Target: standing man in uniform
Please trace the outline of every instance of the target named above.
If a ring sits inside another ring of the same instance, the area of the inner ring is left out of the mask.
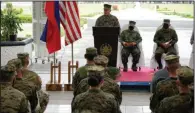
[[[164,19],[163,28],[157,31],[155,34],[153,41],[157,44],[157,48],[155,52],[155,60],[157,61],[158,65],[158,69],[162,69],[163,66],[162,65],[161,58],[163,53],[172,52],[176,54],[177,54],[177,52],[175,48],[174,47],[175,43],[177,43],[178,39],[178,38],[177,34],[175,30],[170,28],[170,20],[168,19]]]
[[[97,57],[97,49],[93,47],[90,47],[86,49],[86,52],[84,56],[87,61],[86,65],[79,68],[78,69],[73,77],[72,86],[74,90],[75,90],[77,86],[80,82],[81,80],[87,77],[87,67],[92,66],[96,65],[95,64],[93,60],[96,55]]]
[[[133,60],[132,59],[133,64],[132,65],[132,69],[133,71],[137,71],[137,67],[136,65],[139,61],[140,57],[140,53],[141,53],[139,48],[138,47],[139,44],[142,40],[142,38],[138,32],[134,30],[136,22],[134,21],[130,21],[129,24],[129,29],[122,31],[121,35],[120,36],[120,40],[122,44],[123,48],[121,52],[122,62],[124,66],[123,72],[127,72],[128,68],[127,62],[128,64],[128,58],[130,54],[132,54]]]
[[[14,84],[12,84],[15,78],[16,73],[16,69],[15,65],[11,64],[9,65],[8,65],[1,67],[1,77],[0,81],[1,93],[0,97],[1,99],[1,112],[4,113],[31,113],[30,104],[26,97],[23,93],[16,89],[11,86]]]
[[[111,10],[111,5],[107,4],[104,4],[104,15],[100,16],[96,21],[95,26],[98,27],[120,27],[119,21],[118,20],[116,16],[110,14]]]

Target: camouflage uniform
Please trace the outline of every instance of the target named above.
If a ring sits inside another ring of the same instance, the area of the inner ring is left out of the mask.
[[[156,72],[155,73],[152,80],[151,85],[151,87],[152,93],[156,92],[156,88],[157,84],[159,81],[167,79],[169,77],[169,73],[167,69],[167,68],[160,70]],[[179,56],[175,55],[166,55],[164,59],[167,63],[172,63],[179,62]]]
[[[168,97],[162,100],[161,102],[157,113],[191,113],[192,111],[191,104],[192,104],[194,100],[192,100],[192,98],[189,91],[189,93],[184,93],[180,92],[179,94],[171,97]],[[177,70],[178,79],[180,83],[181,84],[184,86],[188,86],[189,85],[194,81],[193,70],[185,66],[183,66]],[[181,87],[183,86],[181,86],[179,86]]]
[[[104,77],[108,77],[114,80],[116,79],[113,79],[113,75],[109,75],[108,73],[110,68],[107,68],[108,61],[109,61],[107,57],[103,55],[99,55],[95,57],[94,60],[94,61],[96,65],[105,67],[105,73]]]
[[[34,113],[34,111],[37,105],[38,101],[37,102],[37,97],[36,92],[37,90],[34,84],[33,83],[26,80],[25,79],[16,77],[16,78],[13,84],[13,87],[18,90],[25,94],[25,95],[29,101],[31,106],[31,111]],[[7,65],[13,64],[14,66],[15,64],[16,69],[20,69],[22,68],[22,64],[20,59],[13,59],[9,61],[8,61]]]
[[[88,112],[89,113],[89,112],[94,113],[121,113],[120,110],[118,103],[116,102],[113,95],[106,93],[99,89],[89,89],[88,91],[77,96],[76,97],[74,101],[73,100],[72,109],[72,113],[81,113],[81,110],[83,113],[83,110],[87,110]]]
[[[114,67],[108,67],[107,66],[106,71],[109,76],[109,78],[114,79],[112,80],[116,80],[118,76],[119,78],[120,74],[120,70],[118,68]]]
[[[79,84],[81,80],[87,77],[87,72],[86,68],[90,66],[94,66],[96,64],[86,64],[86,65],[79,68],[78,69],[73,77],[72,85],[73,89],[76,89],[77,85]],[[86,55],[97,55],[97,49],[93,47],[90,47],[86,49]]]
[[[142,40],[142,38],[138,32],[133,30],[128,29],[123,31],[122,32],[120,36],[120,40],[123,46],[121,53],[122,57],[121,55],[123,66],[124,64],[124,69],[125,67],[124,71],[127,71],[128,65],[127,67],[128,59],[128,58],[131,53],[133,58],[132,63],[133,61],[132,69],[136,71],[137,70],[136,65],[139,62],[140,54],[141,53],[139,47],[138,49],[138,45]],[[123,45],[123,42],[130,43],[134,42],[135,44],[136,42],[136,45],[132,45],[128,46]],[[136,23],[137,22],[131,21],[129,23],[129,27],[134,27]]]
[[[0,88],[1,86],[1,113],[31,113],[30,105],[25,95],[21,92],[16,89],[13,88],[11,83],[7,82],[8,83],[1,83]],[[10,64],[8,65],[7,65],[3,67],[1,67],[1,74],[2,74],[1,76],[2,78],[6,76],[7,79],[7,76],[14,76],[14,74],[16,70],[15,65],[11,64]]]
[[[120,88],[118,84],[113,80],[107,77],[104,77],[104,82],[102,87],[100,88],[105,92],[113,95],[118,103],[121,104],[122,100],[122,91],[121,93]],[[86,92],[89,88],[90,86],[88,84],[88,78],[86,78],[82,80],[75,91],[74,90],[74,95],[75,97],[80,94]]]
[[[37,90],[36,94],[38,97],[38,104],[36,110],[37,113],[39,112],[42,113],[44,112],[46,108],[48,103],[49,103],[49,94],[41,89],[42,82],[40,77],[39,77],[37,73],[34,72],[24,68],[22,72],[23,76],[23,79],[25,79],[25,81],[31,82],[35,86]],[[18,53],[17,55],[19,59],[21,59],[23,66],[25,65],[25,60],[28,60],[29,56],[29,54],[27,53]],[[38,108],[39,107],[41,108]]]
[[[118,20],[116,16],[110,14],[108,15],[103,15],[99,17],[96,21],[95,26],[98,27],[120,27],[119,21]],[[108,5],[106,4],[105,3],[104,8],[111,9],[111,5]]]
[[[179,92],[176,82],[177,78],[169,77],[171,78],[169,78],[165,80],[159,81],[156,87],[156,92],[154,92],[150,99],[151,99],[150,102],[150,107],[151,111],[155,112],[156,113],[160,103],[160,101],[167,97],[173,96],[179,93]]]
[[[162,68],[161,58],[163,53],[171,52],[177,54],[175,47],[174,49],[174,44],[177,43],[178,39],[178,38],[177,34],[175,30],[170,28],[166,29],[162,28],[163,29],[158,30],[155,34],[153,41],[157,44],[157,48],[155,52],[155,58],[158,64],[160,69]],[[170,42],[171,46],[167,48],[165,48],[160,44],[168,42],[170,41],[172,42]],[[170,20],[165,19],[164,22],[164,24],[170,24]]]

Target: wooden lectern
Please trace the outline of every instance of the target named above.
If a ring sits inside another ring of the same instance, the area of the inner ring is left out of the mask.
[[[108,67],[109,66],[116,67],[117,61],[118,44],[118,37],[120,33],[120,27],[93,27],[94,44],[98,51],[98,54],[104,55],[108,57],[109,59]]]

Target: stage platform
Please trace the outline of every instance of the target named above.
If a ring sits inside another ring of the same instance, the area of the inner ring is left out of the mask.
[[[129,68],[128,72],[123,72],[123,69],[121,69],[121,76],[117,78],[117,82],[120,84],[120,87],[122,91],[134,90],[138,91],[136,90],[145,90],[150,91],[150,83],[152,80],[153,75],[154,71],[155,70],[147,67],[141,67],[141,70],[140,71],[134,72],[130,69]]]

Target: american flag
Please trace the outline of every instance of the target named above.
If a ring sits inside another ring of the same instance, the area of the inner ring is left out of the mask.
[[[68,45],[81,38],[80,24],[80,20],[79,15],[78,6],[76,1],[61,1],[59,2],[60,10],[60,21],[65,31],[65,45]]]

